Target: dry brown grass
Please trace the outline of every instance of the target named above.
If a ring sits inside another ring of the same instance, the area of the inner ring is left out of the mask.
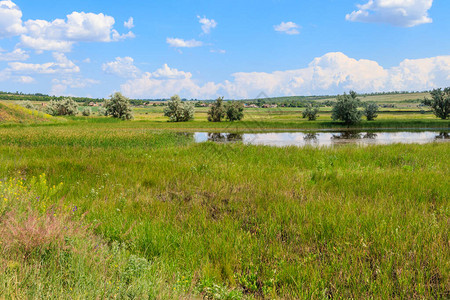
[[[53,249],[65,249],[65,238],[69,236],[74,236],[79,232],[69,218],[65,216],[58,216],[49,212],[43,216],[39,216],[36,212],[30,210],[25,214],[20,214],[14,211],[8,212],[0,223],[0,239],[2,242],[3,249],[9,252],[14,252],[27,258],[34,253],[42,253],[42,251]]]

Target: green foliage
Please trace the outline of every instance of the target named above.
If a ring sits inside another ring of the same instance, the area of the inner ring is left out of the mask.
[[[432,99],[424,99],[423,102],[424,105],[430,106],[433,111],[434,115],[444,120],[450,117],[450,87],[448,87],[443,90],[439,88],[432,91],[431,92]]]
[[[303,118],[308,118],[309,121],[313,121],[317,119],[318,116],[319,118],[318,112],[319,114],[319,108],[316,106],[311,105],[313,104],[309,104],[303,112],[303,114],[302,112]]]
[[[230,101],[225,104],[226,119],[230,121],[239,121],[243,119],[244,117],[244,106],[242,102],[238,101]]]
[[[332,109],[332,119],[335,121],[343,121],[347,125],[352,125],[357,123],[361,121],[362,113],[358,108],[360,105],[360,101],[357,97],[357,95],[353,90],[348,94],[344,93],[344,95],[339,95],[335,104]]]
[[[107,116],[107,110],[103,107],[99,107],[97,111],[97,115],[100,116]]]
[[[144,272],[148,271],[150,265],[147,259],[133,255],[132,254],[129,258],[124,270],[122,273],[123,280],[128,283],[132,281],[132,279],[136,277],[140,277]]]
[[[182,102],[178,95],[174,95],[168,102],[166,107],[164,109],[164,116],[169,117],[169,122],[186,122],[192,120],[194,117],[194,107],[193,103]]]
[[[376,103],[370,102],[368,102],[364,104],[364,109],[363,113],[366,117],[368,121],[373,121],[378,115],[379,107]]]
[[[88,108],[84,108],[82,111],[82,115],[85,116],[89,116],[93,113],[92,112],[91,108],[87,107]]]
[[[26,100],[27,101],[17,101],[16,104],[17,104],[28,109],[35,110],[36,108],[30,101]]]
[[[223,102],[223,97],[220,97],[216,99],[215,103],[213,103],[208,112],[208,121],[211,122],[221,122],[225,115],[225,108]]]
[[[56,116],[75,116],[78,112],[78,105],[73,99],[69,97],[70,98],[65,98],[61,100],[51,100],[46,108],[46,112],[51,115]]]
[[[119,92],[116,92],[111,98],[105,102],[106,115],[109,115],[115,118],[118,118],[124,120],[131,120],[133,117],[130,103],[128,98],[124,96]]]

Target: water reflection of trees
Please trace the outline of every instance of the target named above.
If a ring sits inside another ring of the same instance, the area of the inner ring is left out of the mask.
[[[344,132],[339,132],[335,134],[332,134],[332,135],[331,139],[336,140],[343,140],[356,139],[360,139],[362,138],[362,134],[360,132],[352,131],[342,131]]]
[[[365,139],[376,139],[378,135],[376,133],[372,132],[368,132],[362,137]]]
[[[354,131],[342,131],[344,132],[339,132],[335,134],[332,134],[332,139],[341,140],[361,139],[375,139],[379,136],[376,133],[372,132],[367,132],[363,134],[362,132]]]
[[[238,133],[208,133],[208,141],[217,142],[229,142],[242,141],[243,139],[243,135]]]
[[[307,142],[317,142],[318,137],[317,134],[318,133],[306,133],[303,138]]]
[[[435,136],[435,139],[450,139],[450,132],[440,132],[439,134]]]

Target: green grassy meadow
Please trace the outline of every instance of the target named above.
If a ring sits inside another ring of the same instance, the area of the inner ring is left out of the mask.
[[[167,123],[157,108],[135,108],[136,120],[125,122],[102,117],[73,117],[64,122],[49,122],[0,126],[0,298],[18,298],[217,299],[409,299],[448,299],[450,295],[450,148],[448,143],[441,143],[358,147],[351,145],[327,148],[254,146],[242,144],[195,143],[190,132],[200,129],[217,130],[341,128],[340,124],[331,122],[325,113],[315,122],[304,121],[294,108],[264,114],[257,110],[249,113],[243,122],[207,123],[203,111],[198,111],[194,121],[180,124]],[[385,113],[373,122],[363,122],[359,126],[367,128],[449,128],[450,122],[439,120],[429,114],[409,113],[405,114]]]

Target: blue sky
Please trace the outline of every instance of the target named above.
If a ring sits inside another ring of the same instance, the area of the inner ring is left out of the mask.
[[[270,96],[293,95],[334,94],[353,89],[362,92],[401,90],[423,90],[450,85],[450,40],[447,36],[450,26],[450,2],[442,0],[328,0],[306,1],[301,0],[193,1],[55,1],[5,0],[0,2],[0,90],[7,91],[39,92],[58,95],[106,97],[117,90],[132,98],[160,98],[178,94],[183,97],[204,99],[222,96],[229,98],[252,98],[263,92]]]

